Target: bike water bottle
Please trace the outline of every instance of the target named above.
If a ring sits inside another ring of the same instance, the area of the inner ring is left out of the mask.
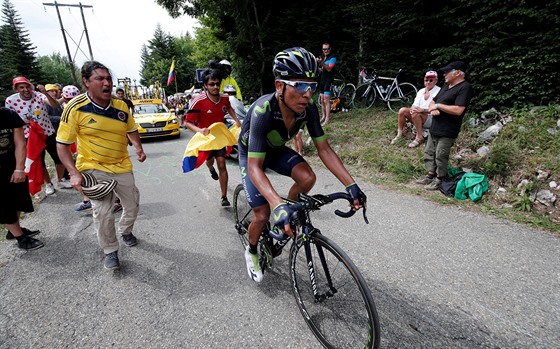
[[[385,93],[385,90],[383,86],[381,85],[379,85],[379,91],[380,89],[381,93]]]

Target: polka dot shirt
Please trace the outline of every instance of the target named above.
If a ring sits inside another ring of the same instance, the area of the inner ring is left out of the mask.
[[[19,116],[23,119],[26,124],[24,128],[25,139],[29,134],[29,123],[32,121],[36,121],[43,129],[47,137],[55,133],[54,128],[48,116],[46,105],[47,105],[47,98],[41,93],[34,91],[33,96],[31,100],[23,100],[18,93],[13,94],[6,98],[5,105],[8,108],[18,113]]]

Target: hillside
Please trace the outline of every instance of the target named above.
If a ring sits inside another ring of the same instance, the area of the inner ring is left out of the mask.
[[[411,150],[406,146],[414,137],[409,129],[405,134],[405,139],[394,145],[389,145],[396,132],[396,115],[385,108],[380,107],[368,110],[353,110],[331,114],[331,122],[325,126],[331,145],[355,175],[387,189],[404,191],[425,197],[443,204],[460,205],[468,209],[484,211],[514,221],[560,233],[560,140],[560,106],[547,107],[510,111],[501,113],[494,110],[477,115],[468,115],[465,119],[462,130],[450,158],[450,165],[456,168],[468,169],[487,176],[489,189],[480,201],[474,203],[469,200],[463,201],[447,197],[439,192],[430,192],[415,184],[414,180],[424,175],[423,160],[423,145]],[[503,126],[493,138],[485,141],[481,137],[485,130],[498,123]],[[315,151],[313,145],[304,145],[304,155],[313,155]]]

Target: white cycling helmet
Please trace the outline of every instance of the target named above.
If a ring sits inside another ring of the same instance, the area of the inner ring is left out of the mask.
[[[228,61],[224,59],[225,60],[221,60],[219,63],[219,64],[224,65],[230,66],[231,68],[231,63]]]
[[[236,87],[231,84],[229,84],[224,87],[224,92],[227,93],[236,93]]]
[[[63,87],[62,92],[62,97],[66,99],[71,99],[79,95],[80,93],[79,89],[75,86],[71,85],[66,85],[68,86]]]

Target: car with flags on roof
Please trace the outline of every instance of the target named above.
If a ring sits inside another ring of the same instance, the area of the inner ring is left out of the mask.
[[[134,118],[141,138],[146,138],[170,136],[180,137],[180,123],[173,110],[167,108],[161,99],[139,99],[135,100],[131,100],[134,106]]]

